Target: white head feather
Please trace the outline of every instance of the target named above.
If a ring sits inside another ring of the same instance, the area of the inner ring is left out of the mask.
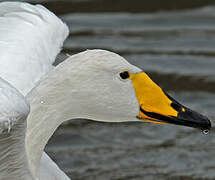
[[[28,119],[27,144],[27,150],[29,154],[30,162],[35,172],[38,172],[40,159],[44,148],[48,140],[52,135],[58,126],[64,121],[76,118],[85,118],[100,121],[114,122],[131,121],[137,121],[136,117],[139,111],[138,103],[132,83],[130,80],[122,80],[119,75],[120,72],[127,70],[132,73],[136,73],[141,71],[140,69],[130,64],[122,57],[114,53],[103,50],[89,50],[70,57],[51,71],[42,79],[40,83],[28,96],[31,107],[31,112]]]

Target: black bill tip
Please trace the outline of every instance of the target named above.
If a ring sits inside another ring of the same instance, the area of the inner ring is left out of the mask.
[[[177,117],[173,116],[166,116],[153,112],[149,112],[145,111],[141,106],[139,110],[150,118],[152,118],[152,121],[161,122],[178,125],[186,126],[196,128],[203,130],[210,130],[211,126],[211,123],[209,119],[205,116],[200,114],[200,113],[190,110],[190,109],[183,106],[183,108],[184,110],[179,111]]]
[[[182,125],[191,127],[196,128],[198,128],[202,130],[210,130],[211,126],[211,121],[205,116],[184,106],[182,105],[173,98],[166,93],[165,93],[170,100],[172,100],[172,102],[171,106],[178,112],[178,116],[176,117],[171,117],[176,120],[174,121],[181,122],[177,125]]]
[[[188,126],[201,129],[203,130],[212,128],[211,127],[211,121],[205,116],[197,112],[193,111],[188,108],[187,109],[186,107],[184,112],[180,111],[178,114],[177,118],[180,122],[181,120],[185,126]]]

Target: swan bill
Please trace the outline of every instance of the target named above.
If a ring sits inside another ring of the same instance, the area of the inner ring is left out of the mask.
[[[139,73],[132,74],[131,72],[129,77],[132,82],[136,95],[139,105],[139,115],[137,115],[137,118],[143,120],[144,122],[148,122],[164,124],[171,124],[187,126],[196,128],[205,129],[211,129],[211,124],[210,120],[206,117],[197,112],[193,111],[177,102],[177,101],[162,90],[157,84],[153,82],[147,74],[143,72]]]

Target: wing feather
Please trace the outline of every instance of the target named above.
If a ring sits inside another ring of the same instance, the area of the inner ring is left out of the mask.
[[[35,86],[40,79],[44,75],[53,68],[52,64],[53,64],[57,55],[60,51],[64,41],[68,35],[69,31],[67,26],[55,15],[44,7],[40,5],[32,5],[27,3],[19,2],[4,2],[0,4],[0,76],[5,79],[16,87],[20,91],[25,95]]]
[[[69,31],[67,26],[56,16],[46,8],[40,5],[33,5],[21,2],[2,2],[0,5],[0,77],[3,78],[15,87],[25,96],[38,82],[41,78],[53,68],[52,64],[53,64],[57,55],[61,49],[64,41],[68,35]],[[55,164],[50,158],[42,158],[41,169],[46,173],[46,177],[43,172],[41,175],[41,179],[52,179],[53,173],[61,175],[59,179],[69,179]],[[47,169],[48,164],[53,164]],[[43,154],[48,157],[44,152]]]

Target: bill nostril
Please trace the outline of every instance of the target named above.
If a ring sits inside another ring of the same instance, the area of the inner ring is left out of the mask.
[[[182,107],[178,104],[173,102],[172,104],[171,102],[171,107],[177,111],[180,112],[178,111],[182,111]]]

